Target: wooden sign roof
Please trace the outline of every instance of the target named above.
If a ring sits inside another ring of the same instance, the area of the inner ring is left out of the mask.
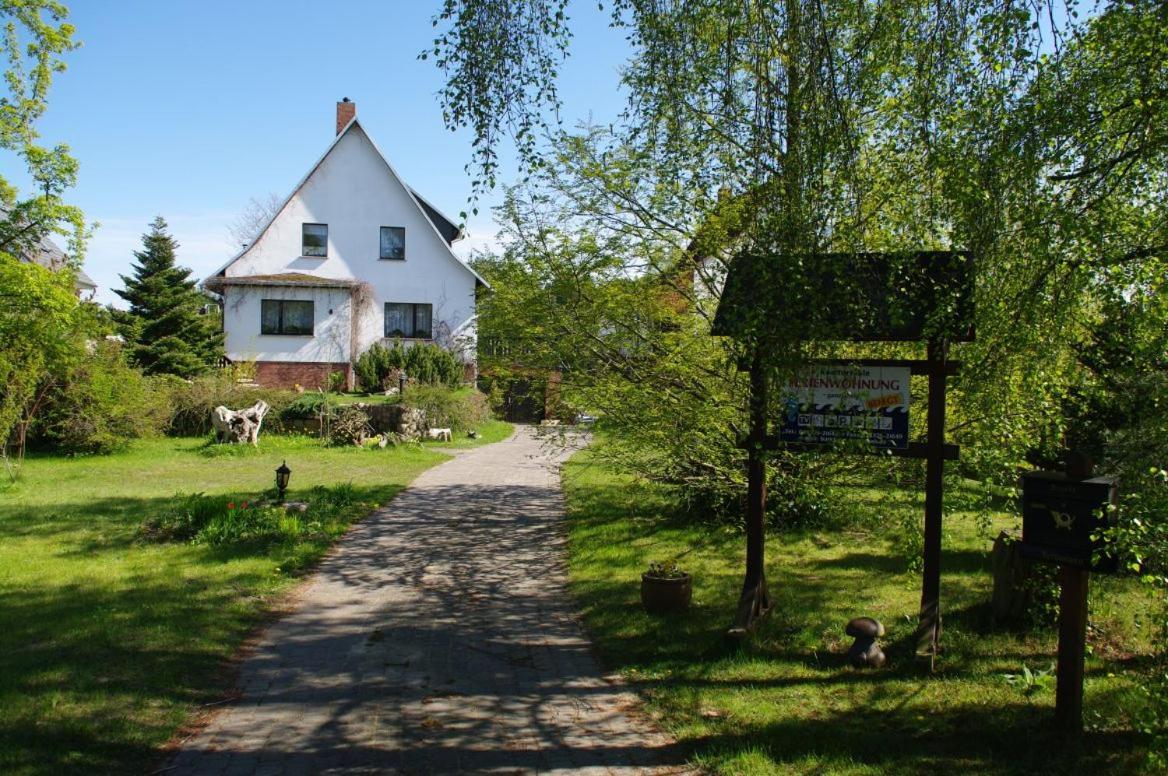
[[[917,251],[880,253],[871,252],[792,255],[741,254],[731,261],[714,322],[712,334],[740,339],[793,339],[831,341],[916,341],[941,338],[951,341],[973,340],[973,259],[967,251]]]

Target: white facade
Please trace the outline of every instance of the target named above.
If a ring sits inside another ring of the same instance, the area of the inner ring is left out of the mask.
[[[432,214],[401,180],[354,117],[338,135],[326,153],[252,244],[204,283],[223,294],[226,354],[231,361],[337,363],[351,362],[386,335],[386,303],[430,306],[433,322],[426,338],[461,352],[465,361],[474,362],[475,287],[485,282],[453,254],[438,225],[452,237],[456,229],[431,208]],[[261,326],[263,301],[285,299],[313,301],[312,335],[264,333]],[[303,224],[327,225],[327,256],[304,256]],[[404,228],[404,258],[381,258],[381,227]]]
[[[280,362],[345,363],[351,361],[352,341],[351,289],[296,286],[227,286],[223,292],[223,313],[226,355],[231,361],[275,361]],[[286,300],[308,300],[314,302],[313,331],[312,336],[261,334],[261,300]],[[356,357],[377,340],[371,339],[367,342],[358,341]]]

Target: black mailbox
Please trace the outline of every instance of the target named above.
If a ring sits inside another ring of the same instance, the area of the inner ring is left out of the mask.
[[[1039,471],[1023,475],[1022,501],[1023,527],[1022,555],[1033,559],[1049,561],[1109,573],[1116,571],[1117,563],[1114,557],[1103,554],[1093,560],[1093,553],[1100,548],[1100,542],[1092,542],[1092,535],[1100,529],[1112,524],[1114,506],[1117,501],[1117,487],[1114,478],[1098,477],[1087,479],[1075,479],[1061,473]]]

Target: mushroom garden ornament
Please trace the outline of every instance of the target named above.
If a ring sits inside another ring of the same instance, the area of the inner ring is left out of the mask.
[[[848,657],[853,666],[860,668],[870,667],[879,668],[885,664],[886,658],[877,640],[885,634],[884,626],[878,621],[869,617],[857,617],[848,622],[845,630],[846,634],[855,638],[854,644],[849,648]]]

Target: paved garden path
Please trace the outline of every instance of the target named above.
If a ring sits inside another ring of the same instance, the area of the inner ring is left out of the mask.
[[[272,625],[241,669],[237,687],[241,695],[175,756],[166,774],[210,774],[547,772],[614,773],[673,772],[682,758],[668,740],[636,713],[636,699],[617,682],[604,679],[566,593],[558,465],[565,455],[544,449],[532,428],[521,428],[510,440],[470,451],[425,473],[388,505],[354,526],[307,584],[292,613]]]

